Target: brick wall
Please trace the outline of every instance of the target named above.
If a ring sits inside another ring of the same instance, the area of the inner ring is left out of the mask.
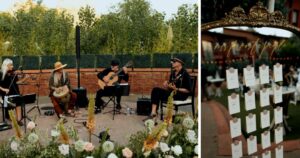
[[[167,80],[170,74],[170,68],[136,68],[133,70],[130,69],[129,74],[129,83],[131,87],[130,93],[135,94],[139,94],[150,95],[152,88],[156,86],[161,86],[164,81]],[[20,85],[20,89],[22,94],[37,93],[38,89],[38,83],[40,86],[40,90],[39,92],[40,96],[47,96],[49,92],[48,87],[48,81],[50,76],[51,70],[42,70],[41,74],[38,70],[27,70],[23,72],[29,75],[30,77],[24,85]],[[97,79],[98,81],[96,74],[104,69],[80,69],[80,78],[81,86],[87,89],[87,93],[94,93],[98,90]],[[70,81],[71,79],[71,84],[73,88],[77,87],[77,74],[76,69],[64,69],[69,73]],[[193,72],[189,69],[187,70],[192,75],[197,75],[197,71]],[[197,94],[197,87],[196,92]]]

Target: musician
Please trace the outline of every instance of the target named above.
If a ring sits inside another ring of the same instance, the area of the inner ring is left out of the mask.
[[[27,77],[24,78],[20,80],[19,81],[17,73],[15,71],[12,60],[8,58],[5,58],[2,64],[0,75],[0,93],[4,101],[4,96],[15,95],[20,95],[20,91],[18,85],[20,83],[24,82],[24,81],[29,78]],[[21,113],[21,107],[18,103],[16,106],[16,119],[18,122],[18,124],[22,126],[23,124],[21,121],[22,118]],[[9,118],[8,112],[8,108],[6,108],[5,111],[6,117]]]
[[[107,68],[101,72],[97,74],[98,79],[100,79],[106,83],[110,80],[106,77],[110,72],[114,72],[115,73],[119,71],[119,61],[117,60],[112,60],[111,63],[111,67],[109,68]],[[103,108],[104,101],[101,99],[104,94],[105,94],[105,90],[99,89],[96,94],[95,103],[96,109],[95,113],[101,112],[101,108]],[[128,82],[128,78],[129,79],[127,67],[123,66],[125,67],[122,67],[122,71],[118,74],[118,83],[119,83],[123,80],[127,82]],[[121,92],[120,94],[117,88],[116,90],[116,100],[117,102],[116,109],[119,110],[121,109],[121,103],[120,105],[121,99]]]
[[[68,75],[69,74],[62,69],[68,65],[66,64],[63,65],[60,61],[59,63],[59,61],[54,64],[54,69],[52,73],[51,74],[49,81],[49,86],[50,92],[49,96],[53,104],[55,112],[59,118],[67,116],[74,116],[74,114],[72,111],[75,105],[76,100],[77,96],[76,93],[75,93],[71,91],[70,80],[68,76]],[[63,102],[61,98],[53,95],[55,91],[56,92],[58,93],[58,92],[62,91],[62,89],[66,90],[68,94],[67,95],[69,96],[67,102]]]
[[[177,91],[175,95],[173,96],[174,100],[186,100],[191,90],[191,81],[189,73],[186,70],[183,66],[184,62],[178,58],[172,58],[171,60],[172,68],[172,72],[171,72],[169,80],[164,82],[163,84],[163,88],[157,87],[153,88],[151,94],[151,96],[152,110],[150,115],[149,118],[153,118],[157,116],[157,107],[161,101],[165,101],[169,98],[168,97],[173,90]]]

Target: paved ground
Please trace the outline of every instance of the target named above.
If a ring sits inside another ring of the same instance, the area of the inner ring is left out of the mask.
[[[216,120],[215,120],[213,112],[210,106],[206,103],[202,103],[201,106],[201,152],[201,156],[204,158],[229,158],[232,156],[222,156],[218,155],[217,150],[217,131]],[[289,152],[285,152],[284,155],[285,158],[299,158],[300,156],[300,150],[295,150],[297,151]],[[276,154],[272,153],[272,157],[275,157],[275,155]],[[249,156],[245,156],[243,157],[247,157]]]
[[[103,114],[103,112],[96,115],[96,128],[95,133],[97,134],[101,131],[106,130],[104,129],[109,128],[109,134],[111,135],[111,139],[123,145],[127,144],[129,139],[130,135],[144,129],[144,124],[143,120],[147,116],[140,116],[135,114],[127,115],[121,114],[115,115],[114,121],[112,118],[112,113]],[[42,135],[50,135],[50,132],[56,124],[58,120],[57,115],[49,116],[44,115],[44,111],[42,109],[42,115],[39,115],[37,109],[36,108],[27,115],[31,118],[37,117],[36,118],[37,127]],[[83,140],[88,140],[87,129],[80,123],[76,123],[73,121],[77,121],[81,122],[84,121],[87,115],[87,112],[85,108],[80,108],[80,115],[74,118],[69,117],[66,126],[73,126],[78,130],[80,138],[85,139]],[[122,97],[122,111],[126,112],[126,107],[131,107],[134,111],[136,108],[136,102],[138,97],[141,97],[141,95],[131,95],[127,97]],[[0,141],[7,139],[14,134],[14,130],[8,130],[4,131],[0,131]],[[40,97],[39,107],[41,108],[45,106],[52,106],[49,97]],[[94,144],[98,144],[98,138],[93,136],[92,141]],[[109,104],[104,110],[104,112],[111,110],[112,104]],[[191,111],[189,107],[184,107],[178,110],[187,111]],[[26,108],[27,112],[34,105],[27,105]],[[2,111],[1,113],[0,118],[2,118]],[[22,129],[25,127],[23,125]]]

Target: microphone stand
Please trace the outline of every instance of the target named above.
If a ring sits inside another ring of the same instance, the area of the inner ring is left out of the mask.
[[[42,72],[42,70],[40,66],[39,75],[38,83],[36,84],[37,88],[37,104],[32,107],[32,108],[28,110],[27,114],[31,112],[33,109],[37,108],[39,113],[39,115],[41,115],[41,111],[39,105],[39,98],[40,84],[40,80]]]

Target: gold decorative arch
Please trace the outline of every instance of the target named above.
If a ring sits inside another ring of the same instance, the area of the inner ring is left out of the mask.
[[[278,28],[291,31],[292,32],[299,36],[300,36],[300,29],[290,24],[289,23],[286,17],[279,11],[275,11],[271,13],[269,13],[269,12],[262,2],[258,2],[257,4],[250,9],[249,14],[245,13],[244,9],[239,6],[238,7],[234,7],[231,12],[225,14],[225,18],[221,20],[211,22],[201,25],[201,31],[205,31],[211,29],[220,27],[233,26],[240,26],[261,27],[271,27]]]

